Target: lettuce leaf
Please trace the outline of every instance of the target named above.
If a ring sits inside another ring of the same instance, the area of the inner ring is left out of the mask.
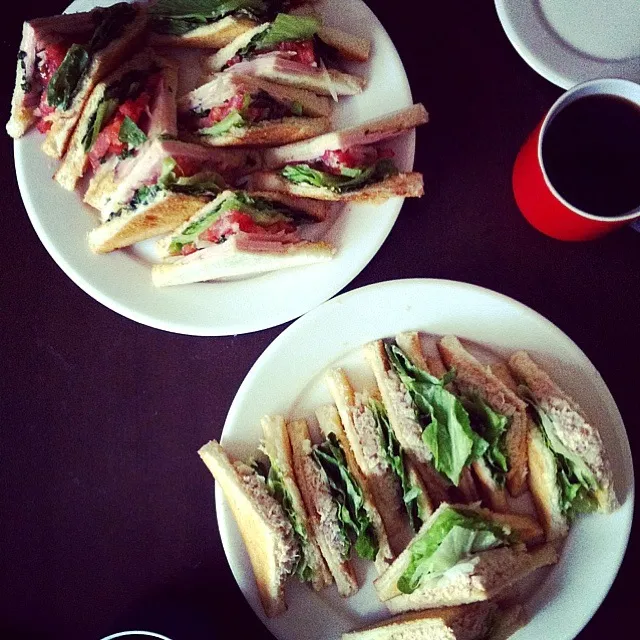
[[[131,150],[139,147],[147,141],[147,137],[144,133],[130,117],[126,116],[120,128],[119,135],[119,141],[128,145]]]
[[[227,133],[234,128],[242,128],[247,126],[247,122],[239,110],[233,110],[222,120],[207,128],[201,129],[198,131],[198,135],[216,137]]]
[[[286,165],[281,171],[281,175],[286,179],[296,184],[306,184],[338,193],[342,193],[361,188],[369,184],[380,182],[390,176],[396,175],[398,171],[392,161],[388,159],[378,160],[373,166],[358,168],[342,168],[342,175],[337,175],[313,168],[307,164]]]
[[[386,458],[394,474],[400,482],[403,494],[403,500],[412,529],[417,532],[426,518],[419,499],[422,494],[422,489],[412,484],[405,463],[401,447],[390,425],[385,407],[381,402],[372,398],[368,404],[383,437]]]
[[[505,545],[515,540],[508,527],[504,527],[477,514],[461,512],[451,507],[446,507],[428,529],[411,545],[409,565],[398,581],[397,586],[402,593],[409,594],[414,592],[422,582],[428,579],[437,579],[460,562],[472,554]]]
[[[318,31],[322,25],[321,19],[311,16],[302,16],[279,13],[269,28],[260,34],[257,42],[254,38],[254,43],[258,50],[270,48],[283,42],[294,41],[302,41],[311,39]]]
[[[77,92],[80,81],[89,67],[91,58],[89,52],[82,46],[74,43],[67,52],[60,66],[53,75],[47,87],[47,103],[52,107],[63,110],[67,110],[70,106],[73,99]]]
[[[92,55],[98,51],[105,48],[112,42],[121,36],[125,26],[131,22],[134,18],[136,11],[135,6],[121,1],[120,3],[107,7],[98,15],[99,21],[97,24],[91,39],[88,45],[88,51]]]
[[[83,139],[84,148],[86,153],[90,151],[95,143],[100,133],[110,118],[118,107],[118,100],[106,98],[101,101],[93,115],[91,117],[87,131]]]
[[[487,443],[474,433],[470,425],[469,415],[459,399],[445,388],[455,374],[452,372],[441,380],[413,365],[401,349],[395,345],[385,345],[390,363],[409,393],[418,410],[421,424],[427,424],[421,436],[433,454],[433,464],[437,471],[448,478],[457,487],[463,469],[486,451]]]
[[[337,512],[342,532],[346,540],[353,544],[359,557],[370,560],[375,560],[379,547],[374,529],[364,506],[364,498],[362,490],[348,468],[344,452],[335,435],[331,432],[323,444],[314,447],[312,454],[317,463],[325,472],[332,494],[337,505]],[[350,543],[345,546],[350,551]]]
[[[533,409],[537,423],[541,430],[546,445],[554,456],[556,464],[556,478],[560,493],[560,507],[562,512],[569,520],[573,520],[579,513],[590,513],[598,510],[598,501],[595,493],[599,488],[596,478],[581,458],[566,447],[556,435],[556,430],[552,417],[537,404],[528,387],[523,385],[518,388],[521,394]]]

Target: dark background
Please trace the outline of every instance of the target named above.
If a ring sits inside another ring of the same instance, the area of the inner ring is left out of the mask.
[[[179,640],[227,637],[231,621],[242,637],[270,638],[244,601],[224,558],[215,521],[212,478],[195,453],[205,441],[219,436],[230,402],[251,364],[284,327],[239,337],[199,338],[174,335],[135,324],[106,309],[75,286],[54,263],[36,237],[20,199],[13,168],[12,141],[1,136],[0,203],[4,232],[0,310],[4,335],[0,349],[0,639],[38,638],[93,639],[132,627],[154,630]],[[640,363],[640,236],[627,229],[591,244],[568,244],[548,239],[528,226],[515,207],[510,186],[511,167],[520,144],[561,91],[533,72],[509,44],[489,0],[460,0],[394,3],[368,0],[399,49],[416,99],[426,105],[433,121],[419,132],[416,168],[425,173],[426,195],[421,201],[407,201],[387,243],[349,289],[383,280],[411,277],[445,278],[479,284],[516,298],[548,317],[578,343],[602,374],[619,405],[635,452],[639,449],[637,368]],[[579,639],[602,638],[603,630],[632,628],[633,566],[638,566],[639,534],[635,531],[623,566],[611,592]],[[3,13],[1,90],[6,121],[22,19],[60,12],[67,1],[22,0]]]

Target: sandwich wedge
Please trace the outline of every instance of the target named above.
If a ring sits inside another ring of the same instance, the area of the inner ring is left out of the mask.
[[[452,505],[443,503],[425,524],[406,549],[374,584],[379,597],[392,613],[461,605],[499,598],[513,585],[540,567],[558,562],[557,552],[551,544],[527,550],[527,545],[539,543],[542,530],[531,518],[501,514],[496,518],[490,511],[467,505]]]
[[[100,199],[105,203],[100,212],[101,225],[89,233],[90,248],[95,252],[102,253],[124,247],[139,241],[169,232],[196,213],[212,197],[217,195],[226,187],[226,180],[247,168],[251,162],[252,155],[239,149],[209,150],[197,145],[164,138],[158,138],[145,144],[136,156],[120,163],[116,170],[116,184],[111,186],[109,195]]]
[[[252,275],[288,268],[328,261],[333,257],[335,249],[327,243],[305,241],[298,231],[302,223],[322,220],[328,213],[327,207],[316,207],[316,203],[277,194],[225,190],[209,203],[200,208],[194,215],[159,243],[159,254],[165,258],[165,263],[152,266],[152,279],[155,286],[166,286]]]
[[[97,8],[90,12],[38,19],[25,23],[18,59],[16,84],[12,103],[11,118],[6,129],[12,137],[21,137],[34,122],[40,131],[47,133],[42,149],[53,158],[61,158],[66,151],[69,141],[91,91],[100,80],[117,68],[136,45],[146,25],[146,11],[139,5],[120,3],[107,8]]]
[[[339,593],[346,598],[358,591],[358,583],[350,561],[353,550],[360,557],[374,562],[379,573],[385,570],[393,558],[382,521],[373,501],[366,482],[357,469],[347,442],[336,408],[332,406],[323,406],[316,411],[323,441],[313,444],[306,420],[297,420],[287,424],[292,445],[294,466],[297,481],[311,520],[313,529],[327,564],[335,580]]]
[[[275,146],[316,136],[329,130],[331,106],[329,100],[304,90],[275,84],[262,79],[239,75],[217,74],[211,81],[183,97],[179,104],[182,135],[195,142],[212,146]]]
[[[225,71],[260,77],[278,83],[306,89],[318,94],[328,96],[355,95],[361,93],[366,84],[365,79],[327,68],[317,51],[317,38],[322,29],[322,21],[316,16],[294,15],[279,13],[272,22],[261,24],[239,36],[229,44],[203,62],[210,73]],[[339,38],[333,37],[334,44],[343,49],[357,50],[358,47],[344,47],[343,43],[348,40],[348,35],[344,34]]]
[[[325,380],[338,410],[345,434],[357,466],[367,482],[384,524],[392,551],[397,556],[433,511],[426,487],[412,462],[404,453],[390,426],[384,405],[375,397],[366,392],[355,392],[343,369],[332,369],[325,374]]]
[[[507,640],[522,624],[522,607],[516,606],[502,609],[494,602],[479,602],[462,606],[440,608],[402,614],[382,622],[357,631],[353,631],[342,635],[342,640],[427,640],[484,640],[488,637],[492,640]]]
[[[571,521],[580,513],[599,512],[609,513],[619,506],[614,488],[612,471],[603,442],[597,428],[591,424],[580,406],[559,387],[542,368],[535,363],[528,353],[521,351],[511,356],[508,364],[518,382],[520,395],[529,403],[535,423],[529,434],[528,454],[529,458],[529,484],[539,516],[545,528],[548,540],[558,540],[566,535]]]
[[[288,465],[289,456],[286,450],[286,433],[282,434],[281,424],[269,422],[265,429],[266,441],[264,447],[271,462],[266,467],[257,463],[252,466],[230,457],[216,441],[212,441],[200,449],[199,454],[222,489],[232,511],[248,553],[256,581],[261,602],[267,617],[277,616],[286,610],[284,586],[287,579],[294,575],[318,591],[329,583],[330,577],[318,552],[312,532],[307,528],[306,515]]]
[[[527,488],[528,463],[527,458],[527,432],[528,426],[525,403],[495,375],[470,354],[455,336],[445,336],[439,341],[438,346],[446,366],[455,371],[455,384],[461,396],[475,432],[488,442],[489,446],[484,455],[479,457],[475,468],[477,477],[494,508],[503,500],[499,496],[491,497],[506,486],[512,496],[520,496]]]
[[[136,149],[149,139],[161,135],[177,136],[176,94],[178,81],[177,68],[173,63],[158,56],[149,49],[138,54],[108,77],[96,85],[88,100],[71,139],[67,152],[55,176],[56,181],[66,189],[73,190],[81,177],[90,169],[95,173],[114,172],[118,161],[135,153]]]
[[[416,172],[406,173],[400,172],[393,162],[393,152],[378,143],[406,132],[428,121],[428,115],[423,105],[417,104],[361,125],[322,135],[312,139],[267,150],[264,155],[265,171],[258,172],[251,177],[251,188],[283,192],[309,198],[338,201],[358,201],[381,202],[393,197],[419,197],[423,195],[423,179],[421,174]]]

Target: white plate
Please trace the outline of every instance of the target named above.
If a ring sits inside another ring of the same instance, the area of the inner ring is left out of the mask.
[[[575,637],[599,607],[617,573],[626,549],[632,520],[634,497],[633,463],[622,419],[604,381],[579,347],[549,321],[518,302],[497,293],[471,285],[441,280],[401,280],[372,285],[341,295],[304,316],[282,333],[256,362],[239,389],[224,426],[222,441],[231,452],[244,458],[254,453],[261,436],[259,421],[262,415],[280,413],[290,417],[310,417],[314,408],[331,400],[319,377],[329,366],[343,366],[359,385],[372,380],[361,357],[360,346],[373,339],[394,335],[403,330],[418,329],[437,334],[451,333],[479,343],[503,356],[520,348],[528,350],[582,406],[600,430],[614,468],[614,481],[622,506],[615,514],[583,517],[573,526],[559,562],[551,571],[539,571],[535,594],[525,599],[530,622],[513,637],[518,640],[568,640]],[[358,564],[358,576],[368,581],[356,596],[343,601],[333,586],[317,595],[294,579],[287,583],[288,612],[272,621],[264,618],[248,558],[232,514],[216,485],[216,509],[222,542],[233,574],[253,610],[279,640],[326,640],[338,638],[342,632],[388,616],[370,584],[376,575],[372,563]]]
[[[611,77],[640,81],[640,3],[636,0],[495,0],[498,16],[511,43],[527,63],[542,76],[560,87],[567,89],[579,83],[596,78]]]
[[[233,282],[206,283],[157,289],[150,283],[149,242],[103,256],[93,255],[88,248],[86,235],[97,223],[91,209],[83,205],[77,195],[63,190],[51,179],[57,164],[40,151],[42,135],[33,131],[15,143],[15,163],[19,186],[27,212],[40,239],[55,261],[78,286],[107,307],[135,321],[164,330],[193,335],[228,335],[256,331],[281,324],[299,316],[333,296],[355,278],[374,256],[390,232],[402,205],[402,199],[393,199],[382,205],[359,204],[349,207],[328,230],[326,238],[337,246],[338,253],[332,262],[282,271]],[[369,78],[369,86],[361,95],[341,101],[336,111],[336,126],[354,124],[412,104],[411,92],[402,63],[394,46],[381,24],[362,0],[322,0],[318,6],[328,24],[339,25],[346,30],[371,39],[373,47],[371,60],[365,64],[354,64],[349,70]],[[414,158],[415,136],[413,132],[395,140],[388,146],[395,151],[399,169],[411,170]],[[97,4],[106,5],[114,3],[83,0],[71,5],[70,10],[86,10]]]

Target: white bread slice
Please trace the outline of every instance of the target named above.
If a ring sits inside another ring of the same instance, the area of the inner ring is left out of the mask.
[[[282,534],[264,514],[262,509],[257,505],[252,497],[244,488],[243,483],[232,462],[217,441],[211,441],[200,449],[198,453],[222,489],[233,514],[246,547],[253,570],[262,604],[268,617],[273,617],[282,613],[287,609],[284,597],[284,586],[287,576],[279,560],[282,541]],[[273,509],[280,507],[274,500]]]
[[[353,595],[359,590],[354,570],[349,560],[342,557],[331,536],[331,526],[338,527],[336,509],[331,497],[330,490],[320,468],[311,456],[312,444],[306,420],[295,420],[287,423],[287,428],[292,448],[293,464],[296,480],[308,513],[312,530],[319,545],[341,596],[346,597]],[[325,510],[328,514],[325,518]]]
[[[331,432],[335,435],[345,454],[347,466],[362,490],[365,509],[373,527],[378,545],[378,551],[375,561],[376,569],[380,575],[388,568],[395,556],[391,550],[385,528],[366,479],[360,471],[350,447],[337,410],[334,405],[324,405],[315,410],[321,432],[327,437]]]
[[[383,342],[380,340],[364,345],[363,351],[366,359],[373,372],[394,433],[405,453],[413,462],[427,487],[431,501],[436,505],[449,500],[449,485],[431,465],[432,455],[426,444],[422,441],[422,428],[417,417],[417,410],[408,392],[389,363]]]
[[[296,103],[302,108],[302,115],[318,117],[331,115],[332,103],[329,98],[317,95],[309,91],[295,87],[281,85],[261,78],[233,73],[215,73],[208,82],[183,96],[179,101],[179,109],[184,112],[194,108],[205,109],[220,105],[241,91],[252,93],[264,92],[283,104],[290,106]]]
[[[480,397],[484,401],[495,411],[512,419],[505,438],[509,468],[506,479],[507,487],[512,496],[519,496],[526,490],[528,468],[527,457],[527,425],[526,404],[494,375],[486,370],[479,361],[466,350],[456,336],[445,336],[439,342],[439,349],[446,367],[456,369],[456,386],[464,395]]]
[[[380,182],[368,185],[362,188],[341,193],[337,193],[328,189],[305,184],[295,184],[275,172],[255,172],[249,178],[249,188],[286,193],[305,198],[332,201],[380,203],[395,197],[421,197],[424,193],[422,173],[401,173],[387,178]]]
[[[238,246],[237,236],[233,236],[222,244],[211,246],[167,264],[157,264],[152,266],[152,281],[155,286],[169,286],[261,274],[286,268],[290,268],[326,262],[332,259],[336,251],[329,243],[302,241],[271,252],[264,250],[253,251]]]
[[[310,526],[308,515],[299,489],[295,479],[291,445],[284,418],[280,416],[265,416],[260,420],[264,436],[262,448],[270,460],[272,465],[275,465],[279,472],[297,518],[306,532],[308,542],[304,551],[306,561],[313,573],[311,581],[314,590],[319,591],[330,584],[333,579],[325,563],[320,549]]]
[[[201,208],[206,201],[206,198],[164,191],[150,203],[131,212],[125,212],[120,216],[103,223],[91,231],[88,236],[90,249],[96,253],[105,253],[169,232],[181,223],[188,219]]]
[[[338,411],[351,452],[360,472],[365,478],[383,522],[393,554],[398,555],[413,536],[403,500],[401,485],[387,461],[385,455],[383,437],[375,422],[371,411],[367,405],[368,394],[356,394],[343,369],[333,369],[326,372],[324,378]]]
[[[295,143],[267,151],[264,155],[264,169],[276,169],[292,163],[309,162],[321,157],[328,150],[346,149],[354,145],[372,144],[399,135],[424,123],[428,122],[428,114],[422,104],[418,103],[355,126],[328,133],[308,141]]]
[[[147,49],[136,55],[107,78],[96,85],[89,98],[71,138],[68,149],[54,177],[57,182],[64,188],[68,190],[74,190],[78,181],[84,175],[88,155],[85,151],[83,139],[87,133],[93,117],[108,88],[119,81],[128,73],[132,71],[147,71],[156,66],[163,74],[167,90],[175,97],[178,81],[178,70],[174,63],[158,56],[152,51]],[[176,117],[174,108],[173,128],[176,129]]]
[[[112,157],[102,164],[92,177],[83,198],[83,202],[100,211],[106,208],[110,196],[117,187],[116,168],[119,161],[118,157]]]
[[[61,158],[66,152],[68,144],[90,94],[97,83],[114,70],[135,50],[146,27],[147,21],[147,13],[141,8],[136,8],[137,16],[125,29],[121,36],[113,41],[106,47],[96,53],[93,57],[89,68],[85,74],[71,103],[69,109],[62,111],[57,110],[44,120],[51,121],[52,126],[46,135],[42,148],[45,153],[54,158]]]
[[[233,127],[226,134],[214,136],[195,134],[185,134],[183,138],[200,144],[215,147],[240,146],[266,147],[279,145],[290,141],[307,139],[331,129],[331,121],[325,117],[306,117],[292,116],[274,120],[266,120],[252,124],[246,127]]]
[[[261,33],[270,27],[272,23],[262,23],[242,33],[214,54],[205,60],[206,67],[212,71],[218,72],[222,70],[229,60],[235,56],[238,52],[245,47],[252,41],[254,37]]]
[[[221,49],[246,32],[256,27],[256,22],[247,17],[227,16],[210,24],[199,27],[182,35],[165,34],[154,31],[152,27],[149,32],[149,43],[153,46],[169,46],[208,49]]]
[[[456,607],[440,608],[408,613],[393,617],[380,623],[342,635],[342,640],[480,640],[489,637],[493,640],[493,636],[488,635],[492,628],[493,620],[498,608],[495,603],[485,602],[480,602]]]
[[[600,488],[596,493],[600,510],[608,512],[616,509],[619,505],[614,489],[612,470],[598,428],[590,423],[579,405],[560,388],[531,358],[526,352],[521,351],[512,355],[509,361],[509,367],[519,382],[526,385],[530,390],[536,402],[552,419],[557,436],[567,449],[581,458],[596,478]]]

